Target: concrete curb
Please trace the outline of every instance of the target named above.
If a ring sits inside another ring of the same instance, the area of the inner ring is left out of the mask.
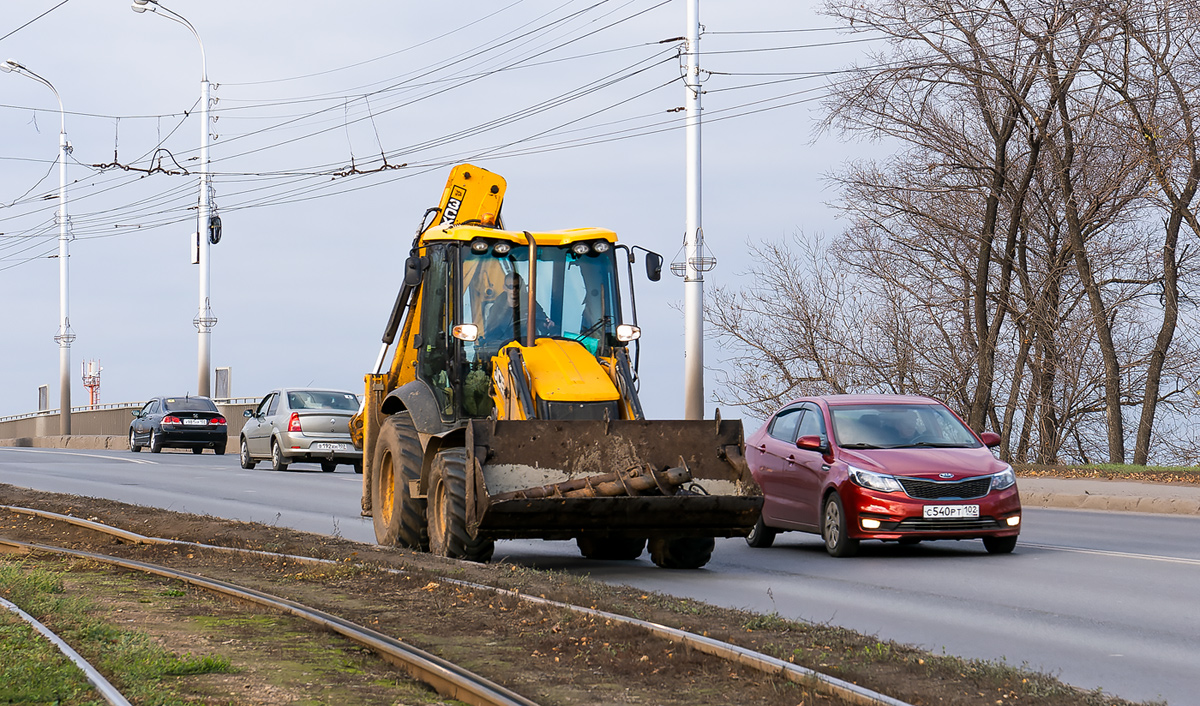
[[[98,435],[71,435],[69,436],[25,437],[10,439],[0,439],[0,446],[15,447],[86,449],[129,450],[128,439],[122,436]]]
[[[1200,515],[1200,500],[1185,498],[1116,496],[1110,495],[1098,495],[1085,492],[1081,494],[1069,494],[1039,491],[1029,491],[1021,490],[1021,502],[1023,507],[1059,508],[1104,511],[1117,511],[1168,514]]]

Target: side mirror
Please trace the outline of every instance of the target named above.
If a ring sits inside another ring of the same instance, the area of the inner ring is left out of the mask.
[[[414,255],[407,258],[405,264],[404,282],[405,286],[414,287],[420,283],[424,270],[429,266],[429,260],[427,256],[418,256]]]
[[[142,415],[140,410],[131,410],[131,415],[135,418],[140,418]]]
[[[825,449],[825,444],[821,436],[817,435],[807,435],[799,437],[795,445],[799,448],[812,451],[823,452]]]
[[[659,281],[661,277],[663,259],[661,255],[650,251],[646,251],[646,256],[645,263],[647,276],[650,281]]]
[[[996,447],[1001,443],[1001,439],[1000,435],[994,432],[983,432],[980,436],[980,440],[988,447]]]
[[[250,418],[254,416],[254,412],[248,409],[243,412],[243,417],[248,418]]]

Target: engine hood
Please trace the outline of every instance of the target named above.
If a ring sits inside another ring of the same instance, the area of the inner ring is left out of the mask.
[[[838,458],[846,463],[867,470],[893,475],[935,480],[955,480],[976,476],[998,473],[1006,468],[1007,464],[995,458],[986,447],[973,448],[915,448],[838,450]]]

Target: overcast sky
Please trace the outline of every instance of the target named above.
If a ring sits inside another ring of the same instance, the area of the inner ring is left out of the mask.
[[[409,245],[425,208],[436,205],[451,165],[466,161],[504,175],[509,185],[503,214],[508,228],[535,231],[594,225],[615,230],[622,241],[656,250],[670,263],[683,257],[685,156],[678,38],[686,32],[684,0],[467,0],[459,3],[174,0],[163,3],[192,22],[204,43],[209,79],[216,84],[211,165],[224,238],[212,251],[212,366],[232,368],[232,395],[256,398],[277,385],[324,386],[362,391],[362,376],[372,366]],[[101,403],[130,402],[196,390],[198,268],[190,263],[189,235],[195,230],[201,56],[187,28],[151,13],[135,14],[124,0],[19,0],[7,3],[0,24],[0,60],[12,58],[52,82],[64,100],[70,143],[70,305],[73,402],[87,404],[79,365],[93,359],[103,365]],[[743,286],[747,241],[838,231],[823,177],[856,149],[828,137],[812,141],[812,126],[828,77],[806,75],[843,68],[866,50],[861,37],[839,32],[807,2],[702,0],[702,68],[708,71],[703,100],[703,222],[706,244],[719,263],[705,283]],[[60,116],[52,93],[34,80],[0,73],[0,290],[0,416],[35,411],[38,385],[49,385],[51,408],[58,405],[57,137]],[[638,278],[642,398],[650,418],[682,417],[683,281],[666,273],[658,284]],[[706,417],[713,415],[714,376],[706,375]],[[710,341],[705,353],[708,367],[718,366],[722,353]],[[367,174],[337,176],[352,166]]]

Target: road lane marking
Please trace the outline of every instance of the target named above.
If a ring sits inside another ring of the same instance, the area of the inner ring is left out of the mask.
[[[1200,566],[1200,559],[1193,559],[1144,554],[1106,550],[1091,549],[1027,543],[1022,542],[1017,546],[1057,551],[1099,555],[1120,558],[1130,558]]]
[[[59,450],[35,448],[11,447],[0,447],[0,451],[9,451],[28,452],[46,454],[53,454],[73,456],[98,458],[112,460],[123,461],[138,464],[147,464],[158,465],[158,462],[153,460],[101,455]]]

